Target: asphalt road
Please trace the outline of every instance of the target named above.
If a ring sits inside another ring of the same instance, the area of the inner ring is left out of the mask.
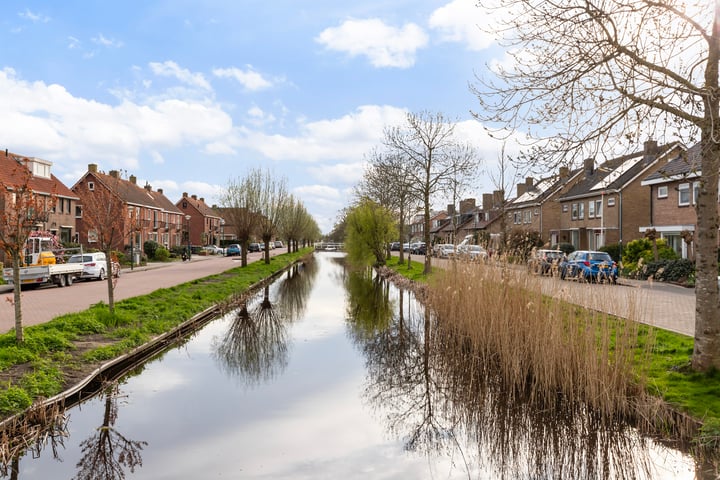
[[[169,287],[196,279],[223,272],[240,265],[240,257],[206,256],[193,255],[191,261],[187,262],[178,261],[165,263],[150,264],[144,267],[137,267],[132,271],[128,268],[124,268],[115,288],[115,301],[149,293],[155,290]],[[51,285],[32,290],[22,290],[23,325],[28,326],[46,322],[60,315],[84,310],[101,301],[107,303],[107,285],[105,281],[75,281],[71,286],[62,288]],[[0,332],[6,332],[15,326],[12,286],[0,286]],[[248,263],[261,259],[261,253],[248,253]],[[271,255],[285,253],[287,249],[272,249]]]

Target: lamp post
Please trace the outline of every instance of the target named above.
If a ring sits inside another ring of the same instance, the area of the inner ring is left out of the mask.
[[[188,262],[191,258],[191,250],[190,229],[190,221],[191,217],[188,213],[185,217],[185,218],[187,222],[187,254]]]

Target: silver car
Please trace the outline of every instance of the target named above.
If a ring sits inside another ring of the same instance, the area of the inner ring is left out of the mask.
[[[104,280],[107,276],[106,268],[107,268],[106,256],[104,252],[95,252],[91,253],[77,254],[71,256],[68,260],[68,263],[83,263],[83,271],[79,279],[89,279]],[[111,265],[113,277],[119,277],[121,271],[119,263],[113,261]]]

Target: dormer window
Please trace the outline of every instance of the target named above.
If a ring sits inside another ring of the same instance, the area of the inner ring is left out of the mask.
[[[33,159],[28,159],[28,166],[34,177],[38,177],[50,179],[51,177],[51,167],[52,163],[48,161],[36,158],[31,158]]]

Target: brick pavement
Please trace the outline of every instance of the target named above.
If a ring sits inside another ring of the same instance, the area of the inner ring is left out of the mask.
[[[206,256],[193,255],[191,262],[176,262],[153,264],[132,270],[124,268],[116,286],[114,296],[116,301],[149,293],[160,288],[166,288],[196,279],[223,272],[240,265],[240,257]],[[47,286],[32,290],[22,290],[23,326],[29,326],[45,322],[60,315],[84,310],[101,301],[107,303],[107,283],[99,281],[79,281],[68,287]],[[0,332],[6,332],[14,327],[14,312],[12,287],[0,285]],[[260,259],[261,253],[248,253],[248,263]],[[285,249],[271,250],[271,254],[286,253]]]

